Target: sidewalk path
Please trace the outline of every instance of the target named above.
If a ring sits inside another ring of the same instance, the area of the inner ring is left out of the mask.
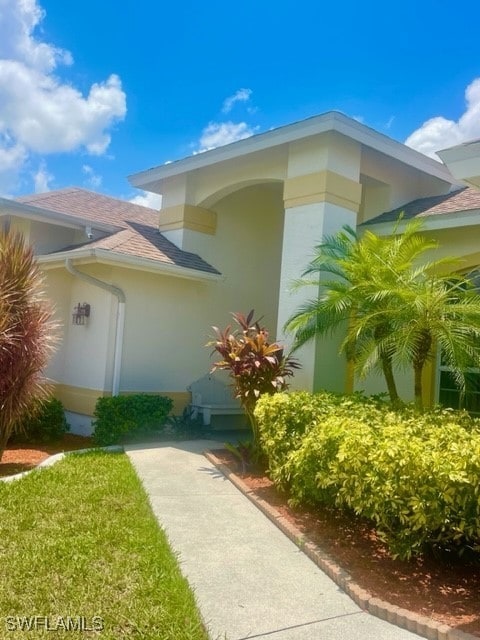
[[[153,510],[180,560],[182,571],[194,589],[197,601],[212,640],[244,640],[248,639],[281,640],[418,640],[419,636],[389,624],[364,612],[211,464],[201,453],[207,448],[221,448],[221,444],[210,441],[193,441],[127,446],[126,450],[150,498]]]

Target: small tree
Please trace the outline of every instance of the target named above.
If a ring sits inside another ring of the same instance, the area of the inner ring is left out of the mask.
[[[254,441],[254,448],[258,448],[258,430],[254,414],[255,406],[260,396],[266,394],[270,395],[288,388],[287,378],[293,375],[294,369],[301,367],[297,360],[285,354],[283,349],[279,344],[269,342],[269,335],[267,330],[259,325],[259,321],[253,321],[254,312],[253,310],[246,316],[240,313],[232,313],[233,318],[240,328],[231,332],[231,324],[223,332],[214,326],[215,339],[209,342],[207,346],[213,346],[215,352],[223,358],[213,364],[212,373],[218,369],[228,371],[232,380],[232,385],[235,397],[239,399],[251,424]]]
[[[397,225],[392,236],[381,237],[368,230],[360,237],[351,229],[347,227],[318,246],[314,257],[297,286],[313,285],[319,295],[303,304],[287,322],[286,329],[295,333],[294,351],[314,337],[330,335],[342,323],[347,325],[345,338],[340,346],[362,379],[375,367],[380,368],[384,375],[391,401],[395,405],[401,404],[394,378],[394,369],[412,367],[414,375],[414,397],[417,408],[422,410],[422,376],[426,363],[434,358],[436,349],[440,349],[444,360],[449,366],[460,389],[465,390],[465,367],[480,366],[480,298],[468,280],[451,271],[456,262],[453,258],[427,260],[426,254],[438,248],[437,242],[420,234],[421,221],[410,221],[402,234],[396,234]]]
[[[422,374],[427,363],[435,357],[436,349],[440,350],[443,363],[449,367],[452,375],[460,391],[464,392],[466,387],[465,372],[468,367],[480,367],[480,298],[468,277],[463,277],[456,274],[430,275],[424,273],[407,287],[399,287],[398,304],[387,308],[386,312],[390,318],[391,334],[384,337],[386,348],[390,349],[394,355],[394,360],[399,367],[412,366],[414,375],[414,395],[416,407],[423,411]]]
[[[48,388],[45,384],[42,372],[46,365],[54,344],[54,332],[55,326],[51,319],[50,305],[47,305],[43,290],[43,281],[34,257],[32,247],[26,247],[22,235],[2,232],[0,236],[0,460],[11,434],[21,428],[21,421],[30,412],[34,412],[38,402],[48,397]]]

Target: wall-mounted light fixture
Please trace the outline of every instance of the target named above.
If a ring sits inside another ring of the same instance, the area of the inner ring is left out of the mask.
[[[90,317],[90,305],[87,303],[78,303],[74,308],[72,316],[72,321],[74,325],[85,325],[86,319]]]

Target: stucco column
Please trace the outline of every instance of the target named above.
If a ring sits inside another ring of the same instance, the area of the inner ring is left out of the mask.
[[[199,247],[202,247],[204,238],[216,235],[217,217],[215,212],[195,205],[195,186],[186,174],[164,180],[163,185],[162,206],[159,213],[159,229],[166,238],[183,250],[199,252]]]
[[[191,250],[199,234],[215,235],[216,229],[216,213],[203,208],[187,204],[183,204],[160,209],[159,228],[163,235],[179,247],[185,250]]]
[[[292,150],[289,160],[288,175],[284,189],[285,212],[278,315],[277,338],[288,345],[292,343],[292,336],[284,333],[284,325],[290,317],[305,301],[317,297],[319,292],[310,286],[292,291],[292,284],[300,278],[314,253],[315,246],[319,244],[325,236],[333,235],[345,225],[355,228],[361,200],[361,186],[359,182],[360,149],[350,141],[330,139],[316,149],[298,147]],[[293,387],[313,391],[323,388],[345,392],[348,375],[345,359],[337,356],[342,334],[340,330],[337,336],[313,340],[296,353],[302,364],[302,369],[295,374]],[[318,170],[308,173],[300,173],[313,166]]]

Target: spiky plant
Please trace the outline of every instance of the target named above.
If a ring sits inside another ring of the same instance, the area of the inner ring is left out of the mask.
[[[298,361],[285,353],[283,348],[278,344],[269,342],[269,336],[268,331],[253,319],[255,311],[251,310],[247,316],[240,313],[231,313],[239,328],[232,331],[231,324],[223,331],[214,326],[215,338],[206,346],[212,346],[215,352],[221,356],[221,360],[214,363],[212,372],[218,369],[227,371],[231,377],[234,396],[239,399],[249,419],[252,428],[255,450],[258,445],[258,432],[254,414],[255,406],[260,396],[266,394],[270,395],[288,388],[288,378],[292,376],[295,369],[300,367]]]
[[[30,412],[34,412],[38,402],[46,398],[49,391],[43,376],[44,369],[54,346],[56,326],[52,320],[51,305],[47,302],[43,287],[43,279],[40,273],[31,247],[27,247],[21,235],[8,232],[0,232],[0,460],[10,436],[20,427],[21,420]]]

